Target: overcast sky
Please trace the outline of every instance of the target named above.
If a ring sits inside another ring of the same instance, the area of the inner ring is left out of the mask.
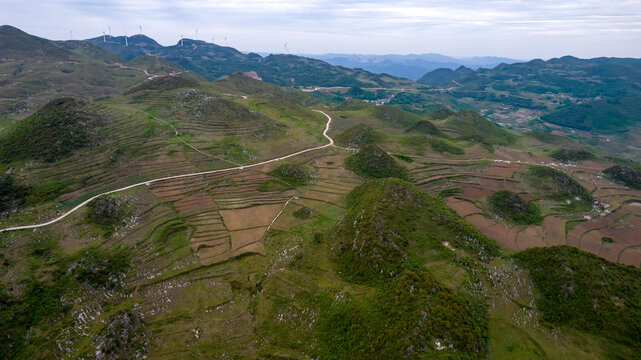
[[[0,23],[12,25],[32,34],[52,39],[70,39],[69,30],[73,30],[73,39],[80,39],[98,36],[110,26],[113,35],[138,33],[141,25],[144,33],[164,45],[175,44],[182,33],[187,38],[195,38],[198,27],[198,39],[226,44],[243,51],[282,52],[286,42],[291,53],[320,53],[400,54],[433,52],[453,56],[504,56],[518,59],[547,58],[570,54],[580,57],[615,56],[620,57],[641,57],[641,0],[590,0],[574,1],[552,0],[412,0],[408,1],[342,0],[118,0],[0,0]]]

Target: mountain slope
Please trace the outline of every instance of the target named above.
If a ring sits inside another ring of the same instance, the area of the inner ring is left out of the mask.
[[[183,39],[173,46],[162,47],[152,40],[142,35],[137,35],[129,38],[132,42],[126,47],[123,37],[106,38],[98,37],[86,40],[97,46],[105,49],[127,60],[142,55],[155,55],[177,64],[200,75],[208,80],[215,80],[238,71],[255,71],[264,80],[283,86],[293,87],[310,86],[346,86],[379,87],[408,86],[412,82],[408,80],[398,79],[388,75],[376,75],[360,69],[351,69],[331,65],[323,61],[292,55],[270,55],[264,58],[254,53],[244,54],[230,47],[221,46],[203,41],[190,39]]]
[[[55,98],[68,96],[88,99],[115,94],[144,79],[145,75],[142,71],[124,68],[119,65],[120,60],[114,55],[91,44],[81,41],[51,41],[30,35],[10,26],[0,26],[0,72],[6,76],[0,76],[0,119],[9,116],[21,118],[36,108]]]

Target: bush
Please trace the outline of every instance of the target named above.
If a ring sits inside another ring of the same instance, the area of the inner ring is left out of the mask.
[[[123,219],[125,215],[123,207],[117,200],[111,197],[101,196],[90,202],[87,206],[87,220],[100,226],[105,231],[104,236],[107,237],[111,235],[117,226]]]
[[[293,212],[293,216],[300,219],[307,219],[311,217],[312,213],[312,209],[311,209],[307,207],[301,207],[301,208]]]
[[[289,184],[296,186],[301,186],[307,184],[311,179],[311,177],[307,170],[301,166],[296,164],[283,164],[272,170],[269,174],[275,177],[284,181]]]

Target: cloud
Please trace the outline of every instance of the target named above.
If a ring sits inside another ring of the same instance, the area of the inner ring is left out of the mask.
[[[202,39],[228,40],[229,45],[243,50],[264,51],[279,51],[286,40],[293,51],[304,53],[338,52],[357,53],[404,53],[439,52],[455,55],[499,55],[519,58],[548,57],[570,54],[586,57],[597,56],[641,56],[641,47],[632,45],[641,43],[641,3],[637,0],[620,0],[615,3],[591,0],[572,1],[548,0],[465,0],[461,1],[419,0],[382,1],[374,0],[244,0],[179,0],[175,1],[155,0],[105,0],[100,2],[84,0],[4,0],[0,6],[0,22],[8,23],[43,37],[64,39],[73,27],[75,36],[88,38],[99,35],[109,24],[114,33],[136,33],[141,24],[145,33],[164,44],[174,44],[181,34],[194,38],[196,26]]]

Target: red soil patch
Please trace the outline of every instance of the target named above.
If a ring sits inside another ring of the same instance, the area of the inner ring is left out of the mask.
[[[481,215],[471,215],[465,219],[474,226],[480,231],[486,235],[494,239],[502,245],[514,250],[520,250],[517,245],[514,241],[514,234],[510,235],[510,230],[511,230],[494,223],[490,220],[486,218]]]
[[[272,205],[261,205],[242,209],[228,210],[220,210],[219,212],[222,217],[226,227],[231,231],[269,225],[275,217],[281,210],[284,204],[274,204]]]
[[[637,248],[630,248],[632,249],[627,249],[622,252],[619,257],[619,262],[624,263],[622,264],[630,265],[638,267],[641,266],[641,250]]]
[[[216,205],[211,198],[206,192],[200,192],[193,195],[185,197],[175,202],[174,203],[175,208],[179,211],[198,208],[209,207],[213,207]]]
[[[456,199],[456,198],[451,197],[447,198],[446,202],[449,207],[455,211],[456,211],[459,216],[465,217],[472,214],[478,214],[483,212],[471,203],[467,201],[463,200]]]
[[[460,198],[471,201],[471,202],[475,202],[477,201],[484,196],[492,194],[494,191],[487,190],[472,186],[465,186],[463,189],[463,193],[460,197]]]
[[[493,176],[507,178],[511,178],[514,173],[515,172],[520,170],[520,166],[515,165],[511,164],[498,164],[493,166],[486,170],[485,174],[489,176]]]
[[[515,241],[519,249],[527,249],[527,248],[544,246],[548,245],[543,241],[543,236],[544,230],[542,226],[531,225],[517,233]]]
[[[543,226],[544,228],[544,233],[543,238],[545,242],[548,246],[561,245],[566,244],[565,233],[565,228],[566,220],[564,220],[554,216],[548,216],[544,218]]]
[[[231,251],[235,252],[240,249],[245,247],[250,244],[261,241],[264,235],[267,228],[265,227],[260,227],[258,228],[249,229],[234,231],[231,232]]]

